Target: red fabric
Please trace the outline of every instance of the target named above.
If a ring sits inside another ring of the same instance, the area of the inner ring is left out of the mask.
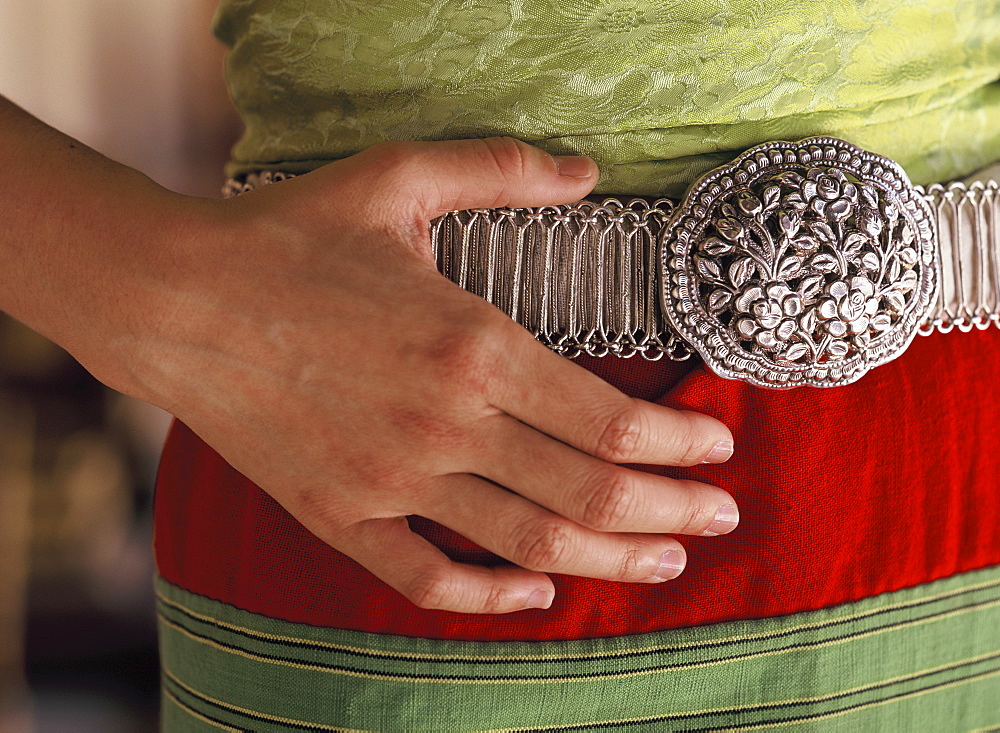
[[[904,356],[847,387],[773,392],[718,378],[696,363],[678,364],[607,358],[580,362],[631,395],[706,412],[726,422],[736,437],[736,454],[727,464],[666,471],[715,483],[735,494],[743,522],[730,536],[682,539],[689,551],[689,566],[679,579],[660,585],[632,585],[556,576],[557,596],[552,609],[497,616],[469,615],[419,610],[366,571],[313,537],[262,491],[235,471],[183,425],[176,425],[165,448],[156,500],[156,548],[159,570],[167,580],[189,590],[256,612],[292,621],[364,631],[467,640],[566,639],[637,633],[727,620],[778,615],[829,606],[1000,562],[1000,492],[996,489],[1000,469],[1000,379],[1000,330],[919,337]],[[442,528],[418,519],[413,525],[459,559],[491,562],[494,558]]]

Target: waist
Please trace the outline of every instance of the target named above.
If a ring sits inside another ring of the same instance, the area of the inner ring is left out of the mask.
[[[976,180],[915,189],[897,163],[833,138],[813,138],[795,143],[778,142],[759,145],[692,183],[682,201],[608,200],[534,209],[454,212],[431,223],[430,235],[441,271],[463,287],[485,298],[530,330],[536,338],[561,353],[683,359],[697,352],[716,373],[766,387],[839,386],[900,355],[917,333],[1000,325],[1000,214],[996,185],[985,170]],[[264,172],[227,185],[230,195],[291,176]]]

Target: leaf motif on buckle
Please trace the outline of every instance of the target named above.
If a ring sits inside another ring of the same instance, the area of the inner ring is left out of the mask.
[[[796,143],[768,143],[751,150],[732,163],[709,173],[693,185],[666,230],[661,253],[665,268],[664,309],[673,326],[690,342],[717,373],[765,386],[784,388],[800,385],[831,386],[854,381],[872,367],[895,357],[910,343],[933,295],[935,283],[932,218],[927,204],[895,163],[833,138],[816,138]]]

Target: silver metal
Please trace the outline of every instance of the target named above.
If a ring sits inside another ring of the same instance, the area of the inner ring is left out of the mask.
[[[760,145],[702,177],[691,187],[671,221],[662,244],[664,309],[670,323],[717,374],[767,387],[836,386],[854,381],[870,369],[897,357],[911,342],[934,300],[937,277],[931,207],[913,187],[900,167],[888,159],[832,138],[813,138],[796,143],[774,142]]]
[[[674,206],[664,198],[651,203],[638,198],[625,202],[611,198],[597,203],[583,200],[574,205],[533,209],[485,209],[451,212],[431,223],[431,234],[439,270],[464,288],[488,300],[527,328],[537,339],[565,356],[592,355],[642,356],[655,361],[665,355],[680,361],[692,353],[667,324],[660,311],[656,246]]]
[[[1000,325],[1000,194],[996,180],[988,179],[967,183],[934,184],[927,189],[925,196],[933,211],[937,226],[937,263],[941,276],[941,286],[927,319],[921,324],[920,333],[924,335],[937,331],[948,332],[956,328],[963,332]]]
[[[718,374],[773,388],[844,385],[901,353],[915,335],[1000,325],[1000,193],[994,181],[914,187],[896,163],[834,138],[814,138],[796,143],[763,143],[694,182],[682,202],[608,199],[532,209],[485,209],[451,212],[432,222],[430,232],[439,269],[456,283],[497,306],[552,349],[571,358],[582,354],[684,360],[696,351]],[[224,193],[231,196],[295,175],[278,172],[263,172],[227,182]]]
[[[230,178],[225,181],[222,190],[223,198],[230,198],[266,185],[294,178],[295,174],[277,171],[263,171],[248,174],[238,179]]]

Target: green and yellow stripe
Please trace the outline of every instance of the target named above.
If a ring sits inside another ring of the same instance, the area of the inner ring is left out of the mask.
[[[247,612],[157,581],[163,674],[164,731],[572,731],[630,728],[653,730],[752,730],[796,726],[812,730],[967,730],[1000,725],[1000,569],[995,567],[817,612],[625,637],[558,642],[482,642],[438,641],[328,629],[284,622]]]

